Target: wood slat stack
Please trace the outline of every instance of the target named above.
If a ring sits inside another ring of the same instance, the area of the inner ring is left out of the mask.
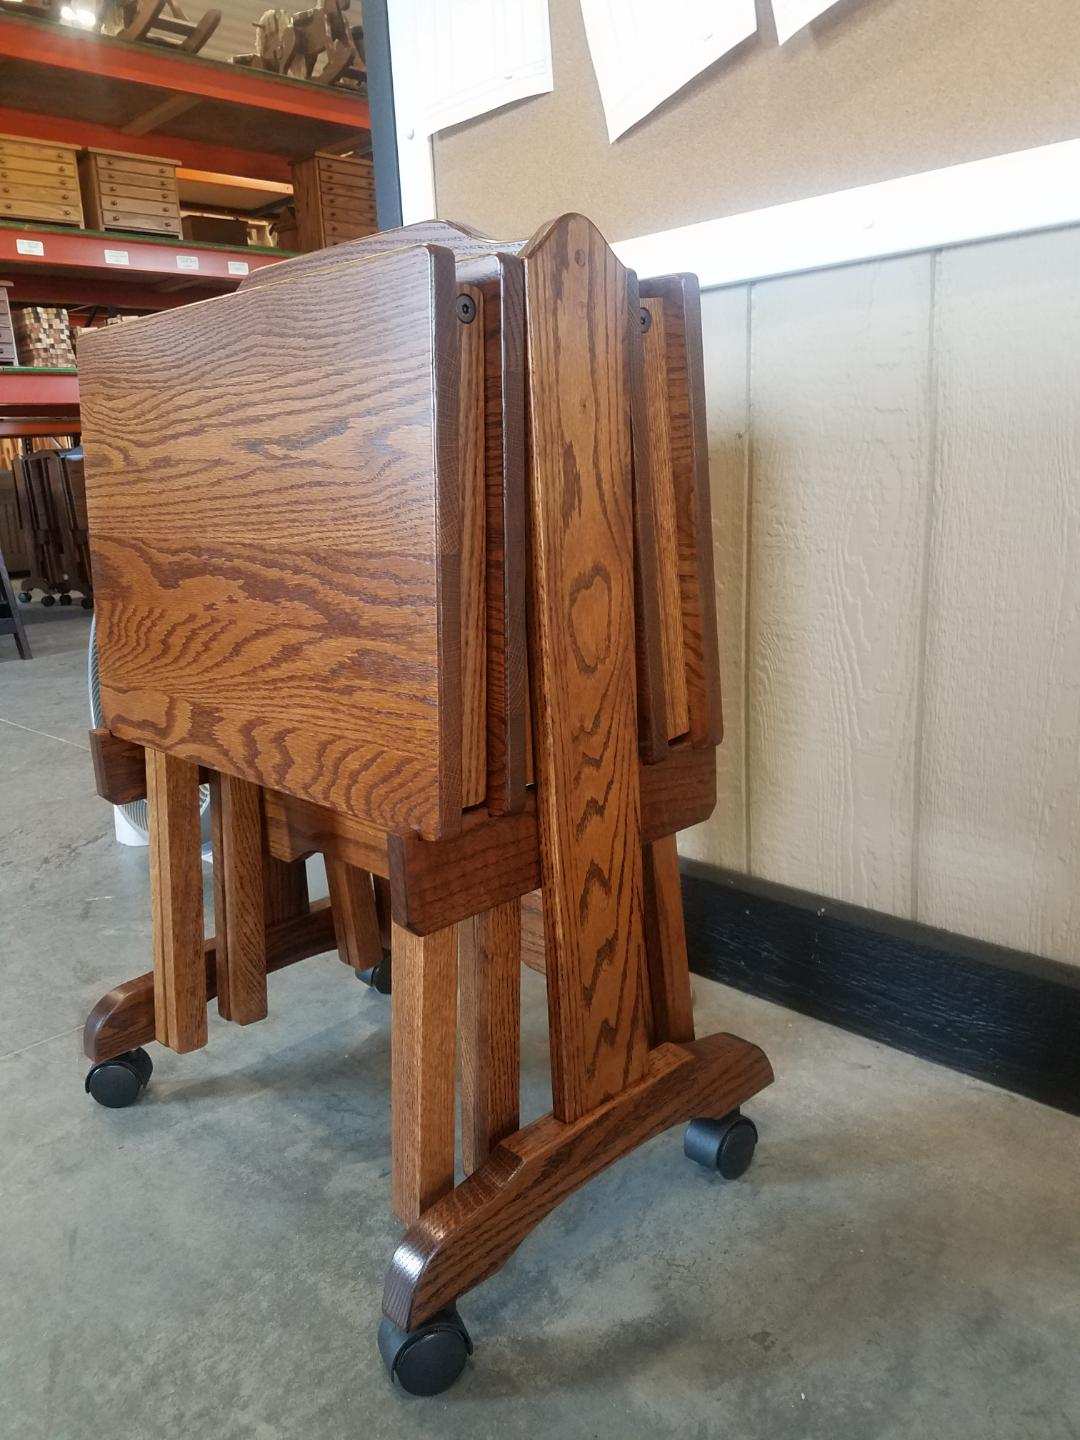
[[[181,235],[180,205],[176,178],[177,160],[89,148],[79,156],[79,170],[88,228],[100,230],[142,231],[159,234]]]
[[[13,283],[9,281],[0,281],[0,366],[13,366],[19,364],[12,323],[12,317],[7,292]]]
[[[377,227],[372,157],[342,157],[318,151],[313,157],[293,165],[294,202],[297,220],[296,248],[303,252],[318,250],[375,233]]]
[[[83,226],[83,215],[79,185],[76,148],[67,145],[39,142],[16,136],[0,135],[0,219],[36,220]]]
[[[67,311],[63,307],[42,305],[18,305],[12,312],[13,330],[18,354],[22,365],[34,367],[58,368],[74,368],[76,363]]]

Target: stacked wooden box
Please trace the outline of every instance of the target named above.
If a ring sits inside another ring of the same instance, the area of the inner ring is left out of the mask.
[[[61,307],[41,305],[20,305],[12,311],[14,337],[21,364],[25,366],[48,367],[74,367],[76,362],[67,311]]]
[[[83,214],[80,196],[76,148],[60,144],[47,144],[14,136],[0,135],[0,219],[36,220],[82,227]]]
[[[176,178],[177,160],[89,148],[79,156],[79,169],[88,227],[99,230],[146,231],[151,233],[181,235],[180,205]]]
[[[373,169],[370,157],[341,157],[320,152],[293,166],[294,199],[297,219],[297,249],[309,252],[363,237],[377,230]]]
[[[19,364],[13,329],[11,312],[7,292],[13,282],[0,280],[0,366],[13,366]]]

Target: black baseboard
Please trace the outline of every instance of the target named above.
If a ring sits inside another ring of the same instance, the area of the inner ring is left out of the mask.
[[[1080,968],[970,939],[798,891],[684,862],[683,886],[690,964],[699,974],[1062,1109],[1080,1115]]]

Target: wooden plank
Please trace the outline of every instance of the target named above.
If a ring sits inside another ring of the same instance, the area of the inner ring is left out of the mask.
[[[701,304],[708,425],[707,437],[712,517],[712,535],[720,667],[724,693],[724,740],[716,754],[718,805],[708,822],[680,836],[679,849],[682,854],[722,868],[740,871],[747,869],[747,809],[745,765],[746,575],[750,468],[748,370],[749,346],[749,287],[713,290],[702,296]]]
[[[129,804],[146,796],[146,768],[143,748],[112,735],[105,728],[94,728],[89,733],[89,743],[95,778],[95,787],[99,796],[115,805]]]
[[[627,272],[627,309],[628,313],[629,387],[633,475],[633,545],[638,734],[639,753],[646,763],[656,763],[665,756],[669,734],[669,702],[661,604],[661,557],[655,519],[652,470],[654,448],[649,439],[653,424],[646,385],[641,304],[636,274]]]
[[[227,975],[228,967],[228,900],[225,873],[225,846],[221,791],[221,775],[211,771],[208,782],[210,797],[210,823],[212,862],[215,969],[215,989],[217,971]],[[219,1014],[221,1009],[219,993]]]
[[[224,862],[225,922],[226,947],[218,958],[218,1008],[222,1017],[244,1025],[263,1019],[267,1013],[266,967],[266,901],[264,883],[263,833],[260,787],[227,774],[219,779],[221,844]]]
[[[206,982],[203,946],[202,875],[197,766],[157,749],[147,748],[146,757],[149,821],[150,877],[154,955],[155,1039],[181,1053],[205,1046],[207,1037]]]
[[[942,253],[938,260],[935,315],[935,486],[930,551],[915,918],[935,926],[1076,964],[1080,937],[1080,775],[1076,765],[1080,731],[1080,528],[1076,484],[1080,458],[1080,302],[1077,288],[1080,254],[1077,232],[1067,230]]]
[[[650,321],[643,333],[645,402],[646,406],[645,438],[650,454],[650,483],[648,495],[636,494],[638,504],[649,503],[657,548],[660,630],[663,664],[666,734],[669,741],[688,732],[690,726],[682,612],[678,523],[672,451],[664,303],[660,298],[641,298],[641,308]]]
[[[264,891],[266,924],[268,936],[280,923],[306,913],[309,907],[309,900],[306,867],[303,859],[282,860],[270,854],[268,845],[264,852],[264,870],[263,887]],[[265,827],[265,792],[263,793]]]
[[[498,256],[498,278],[484,285],[486,540],[487,666],[487,805],[492,814],[519,812],[524,805],[527,773],[526,716],[528,707],[525,566],[513,560],[525,553],[525,384],[524,269],[517,257]]]
[[[435,1201],[453,1189],[455,1144],[454,1081],[456,1005],[456,931],[451,928],[420,939],[394,924],[392,931],[392,960],[393,974],[391,1043],[392,1209],[402,1222],[410,1225]]]
[[[678,857],[675,840],[672,836],[645,845],[644,862],[646,949],[651,1005],[651,1037],[654,1045],[667,1041],[690,1041],[694,1039],[693,1001],[690,984]]]
[[[923,255],[756,285],[752,321],[753,488],[749,607],[750,691],[749,700],[750,870],[758,876],[903,916],[912,915],[918,675],[927,511],[930,257]]]
[[[462,716],[462,803],[467,807],[483,803],[487,786],[486,737],[486,654],[485,539],[486,517],[484,383],[484,297],[479,287],[457,282],[457,303],[460,308],[463,299],[471,301],[473,318],[466,323],[458,309],[459,410],[458,423],[461,535],[460,636]]]
[[[264,790],[263,801],[270,855],[281,861],[296,861],[317,852],[331,854],[359,868],[381,876],[389,876],[386,833],[336,812],[272,790]]]
[[[493,1147],[519,1128],[521,923],[520,906],[514,901],[476,915],[459,927],[459,1021],[461,1093],[460,1102],[463,1168],[470,1175],[487,1157]]]
[[[307,799],[384,828],[414,828],[433,837],[456,829],[461,817],[460,534],[457,429],[457,329],[453,261],[445,250],[417,247],[345,266],[339,276],[306,276],[275,292],[243,291],[157,316],[147,323],[89,331],[79,351],[103,707],[109,729],[126,738],[166,745],[172,753]]]
[[[530,410],[532,554],[530,659],[547,944],[554,1114],[570,1122],[641,1076],[648,1055],[642,1003],[643,955],[641,845],[635,682],[632,488],[629,423],[629,358],[626,272],[585,217],[566,216],[547,227],[525,247]]]
[[[693,275],[673,275],[643,282],[643,297],[663,300],[668,434],[677,518],[682,621],[690,734],[696,746],[718,745],[723,735],[721,696],[717,649],[716,597],[711,544],[711,512],[706,411],[699,291]]]
[[[325,865],[339,957],[343,963],[358,971],[373,968],[381,962],[383,955],[372,877],[369,872],[327,855]]]

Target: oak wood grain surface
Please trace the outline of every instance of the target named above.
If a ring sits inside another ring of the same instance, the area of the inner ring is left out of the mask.
[[[225,943],[218,955],[218,1009],[222,1017],[244,1025],[265,1018],[267,1011],[266,972],[266,906],[261,793],[258,786],[230,775],[221,775],[215,788],[219,796],[220,817],[214,828],[219,826],[223,876],[217,877],[218,855],[215,850],[215,899],[221,883],[224,893],[224,927],[215,915],[216,928],[224,933]]]
[[[711,511],[700,302],[696,277],[685,274],[653,278],[640,283],[644,301],[660,300],[663,306],[667,393],[666,418],[677,524],[682,621],[690,731],[693,742],[703,747],[720,744],[723,734],[716,614],[716,596],[711,537]]]
[[[446,834],[461,822],[460,523],[457,430],[457,334],[452,257],[437,248],[415,247],[352,263],[347,280],[311,275],[270,293],[242,292],[88,335],[80,360],[103,706],[109,730],[382,825]]]
[[[458,1017],[462,1164],[467,1175],[479,1167],[494,1146],[517,1130],[519,1122],[520,1042],[521,915],[518,901],[511,901],[474,916],[459,927],[459,1013]]]
[[[544,879],[554,1113],[570,1121],[620,1091],[642,1074],[647,1052],[643,1004],[642,875],[635,670],[632,490],[629,415],[627,275],[595,228],[582,216],[564,216],[532,239],[525,249],[531,456],[531,678],[542,874]]]
[[[487,732],[486,518],[486,433],[484,403],[484,296],[479,287],[456,282],[456,301],[471,300],[474,317],[466,323],[458,314],[457,336],[459,375],[458,427],[461,541],[460,582],[462,732],[462,804],[467,807],[483,803],[487,788]]]
[[[667,371],[667,336],[663,301],[657,298],[642,298],[641,305],[651,322],[643,332],[646,417],[644,426],[650,453],[650,500],[658,553],[659,604],[665,688],[667,739],[673,739],[688,732],[689,721],[681,596],[677,506],[674,481]]]
[[[393,972],[391,1035],[392,1209],[407,1225],[453,1188],[455,1152],[455,1039],[457,1004],[456,965],[457,932],[452,928],[421,938],[393,925],[391,953]]]
[[[146,752],[147,793],[149,817],[149,866],[154,954],[154,991],[155,1039],[181,1054],[205,1045],[207,1037],[202,871],[197,765],[150,747]]]
[[[372,878],[369,872],[326,855],[325,865],[339,958],[358,972],[377,966],[382,960],[382,946]]]

